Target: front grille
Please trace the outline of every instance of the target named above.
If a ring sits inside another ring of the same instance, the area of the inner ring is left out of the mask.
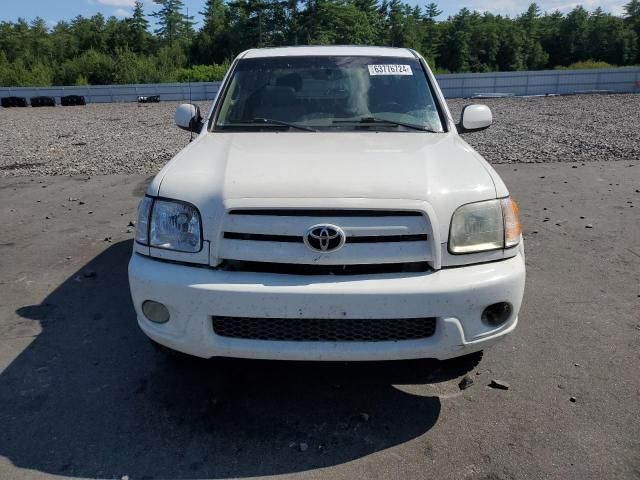
[[[225,337],[255,340],[288,341],[319,342],[327,341],[336,342],[376,342],[410,340],[426,338],[433,336],[436,328],[436,318],[382,319],[347,319],[263,318],[225,317],[212,317],[213,329],[216,334]]]
[[[425,241],[429,239],[427,234],[411,234],[409,235],[397,235],[375,236],[352,236],[347,238],[345,243],[351,244],[356,243],[385,243],[408,242]],[[227,239],[251,241],[278,242],[304,243],[303,236],[287,235],[260,234],[229,232],[224,232],[223,238]]]
[[[411,210],[397,210],[292,208],[236,209],[227,212],[222,225],[220,242],[215,253],[223,265],[230,265],[232,269],[251,271],[257,263],[274,265],[278,270],[280,265],[289,264],[295,269],[300,265],[311,267],[300,272],[306,274],[313,273],[317,265],[323,272],[327,266],[340,273],[347,266],[357,269],[361,265],[382,265],[381,271],[408,271],[414,271],[418,263],[422,272],[425,264],[433,262],[434,257],[433,230],[428,217],[423,211]],[[309,245],[309,229],[321,225],[336,226],[344,235],[339,248],[320,253]],[[236,261],[249,262],[239,266]]]
[[[218,267],[219,269],[234,272],[247,272],[266,273],[290,275],[367,275],[401,273],[414,273],[427,272],[431,270],[430,265],[426,262],[389,263],[385,264],[363,264],[341,265],[317,265],[267,262],[232,260],[225,260]]]

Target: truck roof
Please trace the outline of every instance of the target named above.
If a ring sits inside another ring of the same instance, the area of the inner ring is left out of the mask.
[[[290,47],[285,47],[254,49],[246,50],[239,58],[258,58],[296,56],[367,56],[392,57],[415,58],[415,54],[408,49],[404,48],[363,46],[294,46]]]

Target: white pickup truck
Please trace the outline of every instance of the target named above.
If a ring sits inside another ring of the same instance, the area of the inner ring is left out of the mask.
[[[241,53],[232,64],[205,119],[194,105],[181,105],[176,112],[177,126],[199,132],[196,139],[174,157],[151,182],[141,203],[129,273],[130,287],[139,326],[154,342],[174,350],[206,358],[217,356],[268,359],[347,361],[429,358],[446,359],[482,350],[515,330],[525,284],[524,252],[517,206],[495,170],[457,134],[490,126],[492,114],[485,105],[466,106],[456,126],[434,77],[423,57],[410,49],[335,46],[256,49]]]

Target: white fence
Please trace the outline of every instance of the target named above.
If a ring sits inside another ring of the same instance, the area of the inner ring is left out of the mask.
[[[191,91],[191,99],[196,100],[212,99],[218,91],[219,82],[195,82],[190,85],[186,83],[144,84],[122,85],[87,86],[37,87],[0,87],[0,97],[16,96],[29,98],[37,96],[46,96],[55,97],[59,105],[61,96],[72,95],[83,95],[88,103],[136,102],[139,96],[150,96],[159,95],[161,100],[168,101],[174,101],[189,100]]]
[[[504,94],[521,96],[530,95],[549,95],[553,94],[562,95],[592,92],[640,93],[640,67],[624,67],[612,69],[572,70],[476,73],[437,75],[438,81],[446,98],[471,97],[475,95],[490,94]]]
[[[625,67],[612,69],[532,71],[453,74],[437,75],[438,81],[446,98],[471,97],[477,95],[549,95],[556,94],[563,95],[590,92],[640,93],[640,67]],[[187,83],[92,86],[44,87],[0,87],[0,97],[15,96],[30,98],[36,96],[53,96],[60,104],[60,97],[66,95],[83,95],[88,103],[135,102],[139,96],[159,95],[162,101],[186,101],[190,98],[195,101],[210,100],[214,98],[219,86],[219,82],[191,83],[191,92]]]

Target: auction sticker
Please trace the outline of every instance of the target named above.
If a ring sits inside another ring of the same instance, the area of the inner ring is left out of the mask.
[[[413,75],[410,65],[392,64],[379,64],[377,65],[368,65],[369,73],[371,75]]]

